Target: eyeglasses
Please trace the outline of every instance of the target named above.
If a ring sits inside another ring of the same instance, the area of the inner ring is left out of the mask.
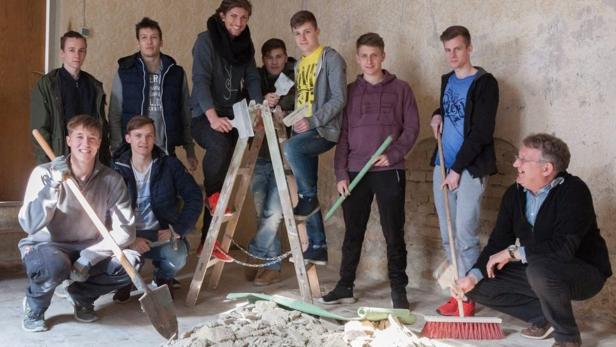
[[[533,160],[522,158],[517,155],[514,155],[514,162],[517,161],[519,161],[524,164],[525,163],[533,162],[536,163],[546,163],[550,162],[544,159],[534,160]]]

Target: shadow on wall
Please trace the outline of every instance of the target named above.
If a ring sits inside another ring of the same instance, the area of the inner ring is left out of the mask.
[[[602,190],[598,191],[590,188],[593,197],[596,216],[599,216],[598,223],[602,235],[606,242],[612,265],[612,271],[616,274],[616,228],[616,201],[613,199],[616,194],[616,190],[613,185],[614,172],[616,172],[616,159],[612,157],[612,160],[599,167],[595,168],[589,177],[582,177],[587,183],[591,177],[593,185],[599,187],[606,187]],[[598,318],[606,318],[615,323],[616,323],[616,312],[609,309],[616,297],[616,279],[613,275],[606,283],[600,293],[596,296],[589,300],[578,303],[574,306],[576,311],[586,315],[591,315]]]

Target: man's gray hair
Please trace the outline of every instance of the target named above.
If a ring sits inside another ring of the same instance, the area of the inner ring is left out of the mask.
[[[566,143],[560,139],[552,135],[544,133],[528,135],[522,142],[525,147],[541,150],[542,155],[542,159],[553,164],[555,171],[560,172],[564,171],[568,168],[570,161],[570,157],[571,157],[569,149]]]

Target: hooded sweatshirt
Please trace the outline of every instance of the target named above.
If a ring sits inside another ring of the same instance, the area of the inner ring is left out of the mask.
[[[414,144],[417,138],[419,127],[417,104],[412,90],[408,84],[387,71],[383,69],[384,77],[382,81],[374,85],[368,83],[360,74],[355,81],[348,85],[348,96],[347,103],[344,109],[341,135],[335,153],[335,172],[337,181],[348,180],[349,176],[348,172],[358,172],[390,134],[393,138],[393,142],[384,153],[388,158],[391,165],[384,167],[372,167],[370,171],[380,171],[396,169],[404,169],[404,157]]]

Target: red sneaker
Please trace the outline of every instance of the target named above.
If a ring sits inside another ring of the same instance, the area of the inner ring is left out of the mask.
[[[437,313],[446,316],[459,316],[458,307],[457,301],[455,297],[450,297],[448,301],[440,306],[436,309]],[[469,300],[463,302],[463,306],[464,316],[467,317],[474,316],[475,310],[475,302],[469,299]]]
[[[214,247],[212,254],[212,256],[223,262],[233,262],[233,260],[221,247],[221,246],[218,241],[216,241]]]
[[[217,193],[214,193],[208,197],[206,203],[210,212],[210,213],[213,217],[218,202],[220,197],[220,192],[215,192]],[[229,215],[233,213],[232,212],[228,207],[225,211],[225,215]]]
[[[222,250],[220,243],[216,241],[212,252],[212,256],[224,262],[233,262],[233,260],[227,253]],[[197,256],[200,256],[204,245],[204,244],[203,240],[199,245],[196,251]]]

